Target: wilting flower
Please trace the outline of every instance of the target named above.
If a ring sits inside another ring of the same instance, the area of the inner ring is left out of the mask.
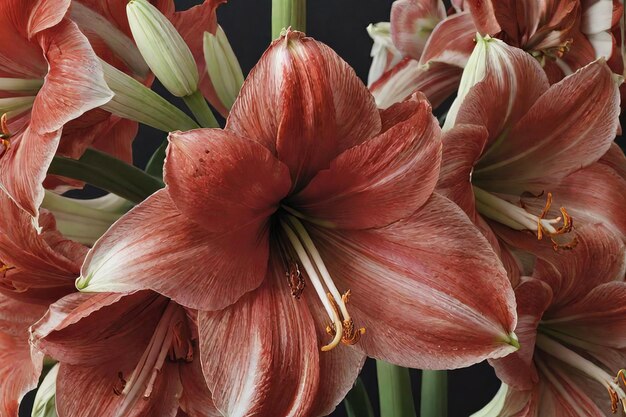
[[[493,402],[474,416],[576,416],[603,417],[622,410],[626,413],[626,307],[626,251],[621,237],[599,225],[586,225],[578,230],[579,244],[571,252],[561,253],[537,248],[531,238],[514,242],[523,249],[531,251],[538,257],[531,277],[524,277],[515,290],[518,307],[519,322],[516,331],[520,338],[521,349],[505,358],[490,361],[504,385]]]
[[[0,75],[2,82],[0,109],[3,119],[1,135],[3,152],[0,161],[0,187],[6,192],[25,210],[36,217],[44,193],[42,185],[48,167],[58,148],[65,150],[61,153],[74,157],[80,156],[73,152],[80,149],[85,142],[84,122],[80,118],[84,113],[105,103],[112,98],[112,93],[105,84],[100,64],[89,43],[77,26],[65,17],[69,2],[57,0],[43,3],[32,0],[8,0],[0,4],[0,26],[4,27],[0,49]]]
[[[477,223],[487,227],[482,219],[502,224],[516,230],[531,230],[539,238],[550,237],[556,247],[575,244],[575,237],[559,238],[572,230],[573,218],[582,223],[603,221],[626,236],[626,219],[621,210],[615,209],[626,204],[626,183],[612,167],[599,161],[611,146],[618,128],[619,102],[618,82],[602,59],[592,63],[551,87],[539,64],[527,54],[496,39],[480,38],[464,74],[457,100],[452,106],[444,127],[444,152],[439,190],[461,206]]]
[[[221,416],[214,406],[203,376],[198,351],[198,336],[194,313],[149,290],[132,294],[71,294],[52,305],[47,313],[33,328],[33,342],[35,347],[59,361],[55,400],[59,415],[65,417],[82,416],[175,416],[180,408],[190,417],[202,417]]]
[[[0,377],[3,381],[0,385],[0,416],[17,416],[20,402],[25,394],[36,387],[41,373],[43,362],[43,354],[36,352],[31,353],[28,330],[30,326],[43,316],[45,310],[45,306],[23,303],[0,294]]]
[[[486,241],[457,206],[433,192],[438,176],[441,146],[439,128],[424,97],[419,96],[379,113],[371,95],[350,68],[328,47],[291,30],[272,44],[250,75],[232,109],[225,130],[208,129],[171,133],[165,172],[166,189],[156,193],[119,220],[94,246],[85,263],[77,286],[84,291],[132,291],[151,288],[185,307],[198,309],[199,344],[205,376],[217,408],[226,415],[319,415],[329,413],[351,386],[363,362],[364,353],[390,362],[422,368],[458,367],[511,352],[516,346],[513,296],[502,267]]]

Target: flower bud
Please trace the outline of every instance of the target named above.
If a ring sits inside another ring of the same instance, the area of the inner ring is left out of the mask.
[[[242,70],[231,46],[222,28],[218,25],[215,36],[209,32],[204,32],[204,54],[208,73],[217,95],[221,102],[227,109],[231,108],[239,92],[244,81]]]
[[[158,9],[145,0],[131,0],[127,6],[127,13],[130,27],[137,46],[149,67],[164,86],[175,96],[182,97],[191,95],[198,89],[199,75],[194,58],[188,46],[172,24]]]
[[[133,78],[105,62],[101,61],[106,82],[115,95],[110,101],[101,107],[105,110],[124,118],[136,121],[166,132],[179,130],[184,131],[199,127],[192,119],[179,109],[174,106],[162,97]]]
[[[32,410],[31,417],[57,417],[55,404],[56,396],[56,381],[59,369],[59,365],[58,363],[52,367],[43,380],[36,393]]]

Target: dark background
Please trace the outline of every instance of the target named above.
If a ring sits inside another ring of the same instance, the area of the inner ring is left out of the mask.
[[[372,43],[365,29],[368,24],[380,21],[388,21],[392,0],[309,0],[307,15],[307,34],[329,45],[346,61],[353,67],[362,80],[366,79],[371,60],[369,55]],[[231,0],[218,9],[218,19],[229,38],[245,74],[253,67],[271,41],[271,0]],[[499,382],[490,366],[486,362],[469,368],[449,371],[449,417],[467,416],[481,408],[492,398],[499,386]],[[144,167],[152,153],[166,137],[164,133],[141,125],[139,136],[135,143],[135,161],[138,166]],[[369,359],[361,375],[368,391],[377,416],[379,412],[375,363]],[[419,414],[420,375],[418,370],[413,370],[412,377],[414,396]],[[29,416],[33,397],[32,392],[24,402],[20,415],[24,417]],[[200,2],[200,0],[176,0],[177,9],[185,9]],[[346,417],[343,405],[339,405],[332,417]],[[182,104],[157,86],[159,92],[184,108]]]

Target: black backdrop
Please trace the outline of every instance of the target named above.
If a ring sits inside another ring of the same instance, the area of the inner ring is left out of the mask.
[[[309,0],[307,15],[307,34],[329,45],[345,60],[351,65],[362,79],[366,80],[368,69],[371,61],[369,54],[372,43],[364,28],[369,24],[380,21],[388,21],[392,0]],[[245,73],[253,67],[271,40],[271,0],[231,0],[225,5],[221,6],[218,12],[219,22],[226,32]],[[472,367],[449,372],[449,417],[467,416],[478,410],[492,398],[499,386],[499,382],[490,366],[486,362]],[[135,144],[135,163],[143,168],[152,153],[159,145],[165,137],[164,133],[142,126]],[[376,414],[378,415],[378,406],[377,385],[375,363],[369,359],[361,375],[368,390]],[[419,411],[420,371],[412,371],[412,378],[415,401]],[[20,417],[29,417],[33,397],[32,392],[25,400],[20,411]],[[200,2],[200,0],[176,0],[177,9],[185,9]],[[346,417],[344,407],[340,405],[331,417]],[[178,103],[179,102],[157,86],[160,93]]]

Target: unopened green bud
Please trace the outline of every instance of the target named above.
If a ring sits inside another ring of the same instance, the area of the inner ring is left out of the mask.
[[[239,92],[244,81],[244,76],[236,56],[221,26],[218,27],[215,35],[208,32],[204,32],[204,54],[207,66],[207,70],[218,97],[222,103],[227,109],[231,108]]]
[[[172,24],[158,9],[145,0],[131,0],[127,6],[127,13],[130,27],[137,46],[149,67],[165,87],[175,96],[182,97],[191,95],[198,89],[199,75],[194,58],[188,46]]]

